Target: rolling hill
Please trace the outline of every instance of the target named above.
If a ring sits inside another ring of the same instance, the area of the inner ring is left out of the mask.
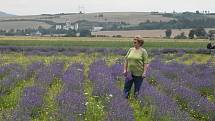
[[[0,11],[0,17],[11,17],[16,15],[14,15],[5,13],[5,12]]]
[[[167,13],[145,12],[111,12],[89,13],[71,13],[49,14],[34,15],[24,16],[16,16],[4,13],[5,12],[0,12],[0,30],[21,29],[27,29],[29,28],[36,29],[40,26],[46,29],[55,27],[55,25],[59,24],[63,24],[67,21],[74,23],[79,23],[79,29],[90,29],[94,26],[104,26],[104,31],[129,30],[149,30],[153,29],[154,30],[159,29],[159,30],[163,29],[164,30],[168,28],[173,29],[186,29],[197,28],[200,24],[204,28],[215,28],[214,23],[215,18],[215,14],[207,14],[209,15],[202,14],[198,14],[190,12],[180,13]]]
[[[150,13],[146,12],[107,12],[103,13],[84,13],[86,14],[73,13],[63,14],[65,13],[59,14],[44,14],[40,15],[24,16],[14,16],[4,17],[0,17],[0,29],[8,30],[11,29],[15,29],[32,28],[36,28],[39,26],[43,26],[41,27],[47,28],[53,25],[57,24],[64,23],[67,21],[74,23],[78,21],[88,21],[92,23],[93,21],[93,23],[97,22],[96,26],[97,25],[107,23],[125,23],[131,25],[138,25],[139,23],[143,23],[147,21],[156,22],[167,22],[171,20],[174,20],[175,18],[168,17],[164,17],[161,15],[154,15]]]

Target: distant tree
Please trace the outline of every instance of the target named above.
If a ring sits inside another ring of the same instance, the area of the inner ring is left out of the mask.
[[[215,30],[209,30],[208,35],[209,37],[213,37],[211,36],[215,35]]]
[[[23,30],[17,29],[15,34],[18,35],[24,35],[24,32],[22,31]]]
[[[0,30],[0,35],[5,35],[6,31],[4,30]]]
[[[195,32],[192,28],[192,31],[191,29],[188,35],[190,39],[193,39],[195,34]]]
[[[7,36],[14,36],[15,34],[15,30],[14,29],[10,29],[9,31],[4,34]]]
[[[39,26],[38,29],[38,31],[42,33],[44,35],[45,34],[49,34],[50,32],[46,29],[41,26]]]
[[[181,33],[181,34],[174,37],[176,39],[187,39],[187,37],[186,37],[184,32]]]
[[[172,34],[172,30],[171,29],[167,29],[165,32],[167,38],[170,38]]]
[[[103,13],[101,13],[97,16],[100,17],[102,17],[100,18],[104,17]]]
[[[204,37],[208,34],[207,33],[204,28],[197,28],[195,31],[195,35],[198,37]]]
[[[15,33],[15,30],[13,29],[11,29],[7,32],[11,33]]]
[[[91,31],[89,30],[81,30],[80,33],[80,37],[87,37],[91,36]]]
[[[24,30],[25,35],[28,34],[32,34],[30,33],[36,32],[36,30],[29,28],[28,28]]]
[[[207,33],[204,28],[196,28],[198,29],[194,29],[190,30],[189,35],[188,35],[190,39],[193,39],[195,34],[198,38],[206,38],[207,37]]]
[[[146,23],[150,23],[152,22],[148,19],[147,18]]]

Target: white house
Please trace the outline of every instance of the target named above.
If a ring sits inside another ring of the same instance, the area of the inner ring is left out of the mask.
[[[56,25],[56,30],[61,30],[62,29],[62,25]]]
[[[77,31],[79,28],[79,24],[77,22],[74,26],[76,26],[73,28]]]
[[[79,28],[79,24],[77,23],[73,24],[75,25],[71,24],[71,22],[70,21],[66,21],[65,25],[56,25],[55,29],[56,27],[56,30],[62,30],[60,29],[68,30],[72,29],[70,30],[76,30],[76,32]]]
[[[92,30],[92,32],[97,32],[102,30],[104,28],[102,27],[93,27]]]

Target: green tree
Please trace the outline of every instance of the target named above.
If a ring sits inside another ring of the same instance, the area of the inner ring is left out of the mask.
[[[87,37],[91,36],[91,31],[89,30],[81,30],[80,33],[80,37]]]
[[[167,29],[165,32],[167,38],[170,38],[172,34],[172,30],[171,29]]]
[[[198,37],[204,37],[208,34],[207,33],[204,28],[197,28],[195,31],[195,35]]]
[[[181,33],[181,34],[174,37],[176,39],[187,39],[187,37],[186,37],[184,32]]]
[[[190,39],[193,39],[195,34],[195,32],[192,28],[192,31],[191,29],[188,35]]]

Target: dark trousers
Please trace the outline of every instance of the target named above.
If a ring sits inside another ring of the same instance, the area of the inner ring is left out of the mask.
[[[131,80],[126,80],[124,86],[124,94],[125,98],[128,98],[129,96],[130,91],[133,84],[134,82],[134,93],[135,99],[138,95],[140,90],[143,80],[142,76],[136,76],[132,75],[133,79]]]

